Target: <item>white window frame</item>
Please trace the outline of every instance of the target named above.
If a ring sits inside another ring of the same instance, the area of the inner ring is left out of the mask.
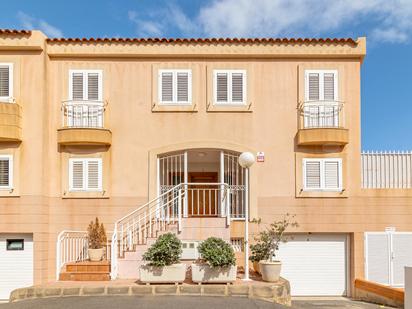
[[[0,155],[0,160],[3,159],[7,159],[9,163],[9,172],[8,179],[9,185],[7,186],[0,186],[0,190],[8,190],[13,189],[13,167],[14,169],[13,160],[13,155]]]
[[[342,159],[340,158],[304,158],[302,162],[303,172],[303,190],[305,191],[320,192],[318,191],[335,192],[341,192],[342,190]],[[307,187],[306,178],[306,163],[308,162],[320,162],[320,187],[318,188],[309,188]],[[325,162],[338,162],[338,180],[339,184],[338,188],[326,188],[325,185]]]
[[[14,76],[13,67],[13,63],[0,63],[0,66],[8,66],[9,68],[9,96],[0,96],[0,102],[4,102],[13,103],[15,102],[13,95],[13,84]]]
[[[319,74],[319,101],[324,101],[325,101],[324,96],[324,74],[334,73],[334,100],[331,102],[337,102],[339,99],[339,89],[338,85],[339,85],[338,81],[339,77],[338,74],[338,70],[305,70],[305,102],[319,102],[313,100],[309,100],[309,74]]]
[[[82,73],[83,75],[83,101],[89,101],[88,96],[88,73],[97,73],[98,75],[99,90],[98,93],[98,100],[96,101],[102,101],[103,93],[103,70],[99,69],[70,69],[69,72],[69,89],[68,100],[72,101],[73,99],[73,74],[76,73]]]
[[[192,105],[192,69],[158,69],[158,101],[160,105]],[[188,73],[188,101],[177,101],[177,77],[178,73]],[[173,101],[162,101],[162,73],[172,73],[173,77],[172,78],[172,89]]]
[[[103,175],[102,158],[69,158],[69,191],[72,192],[102,192]],[[90,161],[98,161],[98,172],[99,176],[98,183],[98,187],[97,189],[93,188],[88,188],[88,162]],[[83,189],[73,188],[73,166],[72,162],[75,161],[82,161],[83,165]]]
[[[246,105],[247,99],[247,70],[241,69],[231,69],[227,70],[217,69],[218,70],[213,70],[213,88],[214,104],[217,105],[223,105],[236,106],[242,105],[240,106]],[[226,102],[221,102],[223,101],[218,102],[217,97],[217,75],[222,73],[224,73],[228,74],[228,101]],[[243,97],[243,101],[241,102],[233,102],[232,99],[232,74],[235,73],[239,73],[243,74],[243,83],[242,87]]]

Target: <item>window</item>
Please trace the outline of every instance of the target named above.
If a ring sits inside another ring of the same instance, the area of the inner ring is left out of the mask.
[[[69,191],[102,191],[102,158],[73,158],[69,160]]]
[[[13,102],[13,65],[10,63],[0,63],[0,101],[3,102]]]
[[[304,191],[342,191],[342,160],[338,158],[326,158],[324,159],[303,159],[303,175]]]
[[[307,70],[305,73],[305,101],[338,101],[338,75],[337,70]]]
[[[69,70],[69,100],[90,101],[102,101],[102,70]]]
[[[160,104],[191,104],[192,98],[192,75],[191,70],[186,70],[177,69],[173,70],[159,70],[158,83],[158,90],[159,88],[158,99]]]
[[[13,186],[13,182],[12,184],[13,178],[13,157],[10,155],[0,155],[0,189],[11,189]]]
[[[7,239],[6,242],[6,250],[9,251],[20,251],[24,250],[24,240],[22,239]]]
[[[246,70],[214,70],[214,98],[215,104],[246,104]]]

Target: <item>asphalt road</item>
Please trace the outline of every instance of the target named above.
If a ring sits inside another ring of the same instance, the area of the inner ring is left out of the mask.
[[[264,309],[268,308],[275,309],[286,309],[291,307],[282,306],[263,301],[244,298],[226,297],[191,297],[159,296],[155,297],[151,296],[144,297],[124,296],[112,296],[86,297],[69,297],[38,299],[22,301],[13,303],[0,304],[0,309],[101,309],[112,309],[116,308],[125,309],[144,309],[148,308],[171,309],[241,309],[247,308],[256,309]],[[298,300],[293,302],[292,309],[375,309],[384,307],[374,305],[346,300]]]

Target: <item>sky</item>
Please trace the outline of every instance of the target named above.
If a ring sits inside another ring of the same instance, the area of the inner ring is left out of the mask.
[[[179,0],[28,0],[0,0],[0,28],[25,29],[36,29],[41,30],[50,37],[352,37],[367,36],[367,55],[362,66],[362,83],[361,87],[362,109],[362,149],[380,151],[390,150],[403,151],[412,149],[412,0]]]

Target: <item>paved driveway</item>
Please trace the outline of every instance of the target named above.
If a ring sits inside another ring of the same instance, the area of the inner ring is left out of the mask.
[[[0,304],[0,309],[98,309],[110,309],[114,308],[125,309],[144,309],[148,308],[171,309],[239,309],[245,308],[258,309],[264,309],[269,308],[274,309],[284,309],[291,308],[258,300],[253,300],[245,298],[219,297],[183,297],[167,296],[157,297],[149,296],[145,297],[123,296],[102,296],[98,297],[72,297],[39,299],[29,300],[8,304]],[[292,308],[295,309],[362,309],[372,309],[383,308],[379,306],[345,300],[294,300]]]

